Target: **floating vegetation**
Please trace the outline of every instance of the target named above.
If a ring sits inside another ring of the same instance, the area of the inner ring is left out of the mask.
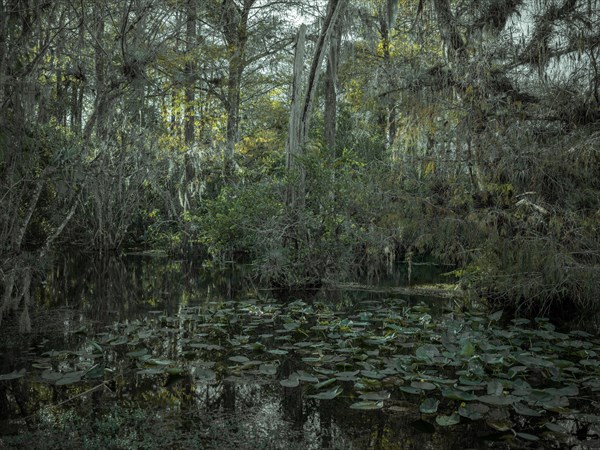
[[[27,374],[24,369],[0,375],[0,383],[8,383],[25,376],[36,382],[60,386],[88,383],[105,383],[116,378],[163,377],[165,385],[180,375],[192,376],[196,384],[213,384],[225,379],[239,383],[260,381],[285,389],[302,389],[307,398],[322,402],[336,402],[340,408],[397,414],[412,411],[418,418],[414,425],[425,432],[475,421],[504,439],[531,442],[539,440],[573,445],[592,441],[578,430],[598,427],[600,416],[596,414],[600,388],[600,339],[582,331],[560,332],[546,319],[516,319],[501,326],[501,312],[490,315],[448,313],[434,321],[427,306],[407,307],[402,301],[389,299],[384,302],[364,302],[354,306],[350,312],[321,303],[260,301],[218,302],[184,309],[176,316],[151,315],[143,320],[115,324],[105,331],[94,335],[82,334],[82,343],[76,351],[49,351],[32,360]]]

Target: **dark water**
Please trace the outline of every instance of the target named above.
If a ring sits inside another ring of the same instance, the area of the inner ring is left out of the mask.
[[[60,263],[37,293],[38,308],[33,320],[33,332],[23,336],[5,322],[0,330],[0,375],[26,369],[29,375],[0,382],[0,448],[74,448],[177,448],[420,449],[503,448],[514,432],[499,432],[468,420],[455,427],[436,426],[433,418],[419,413],[420,398],[398,391],[377,410],[358,410],[348,407],[358,399],[352,392],[354,382],[339,381],[345,392],[334,400],[311,399],[311,390],[284,387],[278,382],[307,367],[299,358],[311,354],[277,340],[289,336],[272,324],[274,319],[253,321],[252,315],[273,309],[294,332],[300,311],[326,309],[329,315],[314,317],[345,318],[339,329],[350,319],[359,324],[363,317],[402,314],[411,306],[423,313],[413,322],[427,330],[450,305],[448,300],[343,290],[320,290],[309,294],[290,293],[290,299],[274,299],[272,291],[261,289],[247,276],[249,268],[207,269],[194,262],[141,257],[95,261],[70,259]],[[269,348],[296,348],[278,360],[273,374],[265,375],[270,369],[252,361],[235,365],[230,355],[257,352],[247,335],[257,336]],[[154,356],[175,361],[188,359],[185,372],[171,363],[172,372],[164,372],[160,359],[150,368],[137,362],[137,368],[125,367],[126,353],[141,348],[137,336],[149,337],[146,346]],[[426,265],[412,267],[412,279],[429,283],[448,280],[439,275],[445,270]],[[348,348],[337,348],[338,353],[352,354],[351,363],[369,369],[370,356],[379,356],[379,349],[357,355]],[[88,367],[82,381],[61,383],[46,377],[55,373],[74,373],[82,367]],[[382,285],[400,285],[406,278],[406,268],[402,268]],[[510,440],[511,447],[546,448],[546,444]],[[209,319],[219,332],[221,324],[228,333],[208,335],[204,327]],[[243,314],[236,309],[240,301],[251,301]],[[105,356],[94,355],[94,346],[102,346]],[[97,376],[86,377],[99,366],[105,370]],[[218,348],[225,344],[233,348],[233,353]],[[117,343],[119,336],[127,336],[126,344]],[[341,342],[344,332],[330,338]],[[190,355],[189,346],[196,344],[195,353]],[[321,352],[313,339],[314,354]],[[299,306],[288,310],[289,302]],[[214,347],[203,346],[210,340]],[[311,319],[318,329],[318,319]]]

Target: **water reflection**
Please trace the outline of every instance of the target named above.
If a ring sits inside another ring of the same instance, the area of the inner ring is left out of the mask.
[[[160,258],[138,256],[125,258],[111,257],[99,259],[87,259],[83,257],[67,257],[51,271],[43,287],[38,290],[38,303],[47,309],[62,307],[73,308],[81,319],[78,325],[85,319],[103,325],[116,321],[133,320],[153,310],[159,310],[170,315],[177,313],[181,306],[199,304],[208,300],[225,301],[245,295],[255,289],[244,275],[247,270],[243,267],[235,267],[218,270],[205,270],[195,261],[176,261]]]
[[[103,429],[118,426],[113,437],[123,440],[115,448],[131,448],[125,443],[134,438],[144,443],[135,448],[200,448],[363,449],[450,449],[483,446],[468,425],[459,432],[439,430],[433,435],[414,425],[420,418],[417,406],[407,401],[394,404],[382,411],[359,411],[348,409],[354,400],[345,395],[329,402],[308,398],[303,388],[286,388],[259,373],[201,378],[189,372],[169,376],[121,375],[119,365],[125,351],[116,345],[112,354],[103,363],[115,370],[114,375],[105,375],[104,381],[90,381],[64,386],[42,382],[34,377],[0,383],[0,437],[16,448],[62,448],[65,429],[71,427],[72,448],[101,447]],[[126,324],[143,317],[159,317],[154,311],[164,312],[179,322],[171,325],[166,336],[155,343],[153,353],[175,360],[185,353],[183,342],[193,336],[201,336],[200,329],[190,329],[185,319],[186,307],[198,305],[200,310],[241,298],[269,296],[251,283],[240,268],[224,271],[204,270],[193,262],[138,257],[126,259],[111,258],[95,261],[84,259],[67,259],[57,266],[37,294],[39,309],[35,332],[16,341],[3,340],[1,373],[5,374],[31,364],[32,357],[48,350],[66,348],[75,350],[89,344],[84,329],[100,331],[114,322]],[[381,294],[321,290],[314,293],[309,303],[316,305],[325,302],[334,310],[343,310],[357,322],[366,307],[384,309],[398,307],[399,301]],[[277,379],[283,379],[302,368],[296,358],[283,358],[278,368]],[[245,330],[228,317],[228,335],[242,340]],[[438,314],[444,302],[431,300],[432,314]],[[219,371],[219,365],[207,361],[202,367]],[[62,365],[63,373],[79,369],[75,366]],[[214,349],[214,360],[223,357]],[[352,392],[352,383],[348,382],[346,392]],[[264,338],[272,343],[277,337]],[[15,432],[25,436],[21,441]]]

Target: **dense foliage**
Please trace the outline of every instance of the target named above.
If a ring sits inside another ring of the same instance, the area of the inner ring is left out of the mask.
[[[5,0],[0,3],[0,206],[0,318],[16,310],[24,329],[28,329],[32,286],[42,277],[49,259],[59,248],[105,253],[160,248],[171,252],[190,253],[219,262],[242,260],[253,262],[256,275],[277,286],[318,285],[325,280],[351,279],[360,275],[377,276],[397,261],[429,256],[456,266],[463,286],[476,297],[519,313],[591,309],[600,297],[600,66],[600,6],[596,0],[437,0],[413,2],[394,0],[264,1],[260,0],[182,1],[139,0],[95,2]],[[306,56],[300,52],[298,22],[307,23]]]

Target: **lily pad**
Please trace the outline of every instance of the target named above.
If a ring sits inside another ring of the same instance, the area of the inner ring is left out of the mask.
[[[236,356],[233,356],[227,359],[235,363],[245,364],[243,363],[247,363],[251,360],[248,357],[240,355]]]
[[[284,387],[289,388],[294,388],[299,386],[300,381],[296,373],[294,373],[287,378],[289,379],[282,380],[281,379],[279,383]]]
[[[259,367],[259,371],[264,374],[267,375],[277,375],[278,365],[274,364],[261,364]]]
[[[212,381],[216,380],[216,373],[212,370],[208,368],[198,368],[194,373],[195,377],[203,381]]]
[[[421,360],[427,361],[431,361],[435,357],[440,356],[439,349],[435,345],[431,344],[426,344],[416,349],[415,353],[417,358]]]
[[[63,385],[68,385],[76,383],[80,381],[81,381],[82,376],[82,372],[70,372],[72,373],[67,373],[62,377],[55,382],[56,386]]]
[[[436,418],[436,423],[441,426],[445,427],[448,426],[452,426],[457,424],[460,423],[460,415],[456,412],[452,413],[454,414],[448,415],[438,415]]]
[[[465,391],[458,389],[444,389],[442,392],[443,397],[453,400],[468,401],[472,401],[478,399],[475,395],[470,392]]]
[[[484,395],[477,398],[480,402],[496,406],[503,406],[510,405],[516,402],[518,400],[514,397],[509,395]]]
[[[327,391],[316,393],[318,394],[309,395],[308,398],[312,398],[322,400],[329,400],[333,399],[339,395],[343,392],[343,389],[339,386],[337,386]]]
[[[466,403],[468,404],[461,405],[458,410],[459,415],[466,418],[473,420],[479,420],[483,418],[487,414],[490,409],[489,407],[483,404],[479,403]]]
[[[355,403],[350,406],[351,409],[364,410],[375,410],[383,408],[383,401],[372,401],[367,400],[363,401],[360,401]]]
[[[10,373],[0,375],[0,381],[7,381],[21,378],[26,374],[26,370],[24,369],[19,370],[21,371],[14,371]]]
[[[516,434],[519,438],[534,442],[536,441],[539,441],[540,438],[537,436],[527,433],[522,432],[519,432]]]
[[[420,408],[419,407],[421,413],[428,414],[433,414],[437,412],[439,404],[439,400],[432,398],[427,398],[421,403]]]
[[[381,401],[388,400],[391,396],[390,392],[386,391],[379,391],[377,392],[370,392],[362,394],[360,397],[361,400]]]
[[[535,417],[539,417],[543,414],[537,410],[535,410],[521,403],[518,402],[513,405],[514,410],[517,414],[526,416]]]

